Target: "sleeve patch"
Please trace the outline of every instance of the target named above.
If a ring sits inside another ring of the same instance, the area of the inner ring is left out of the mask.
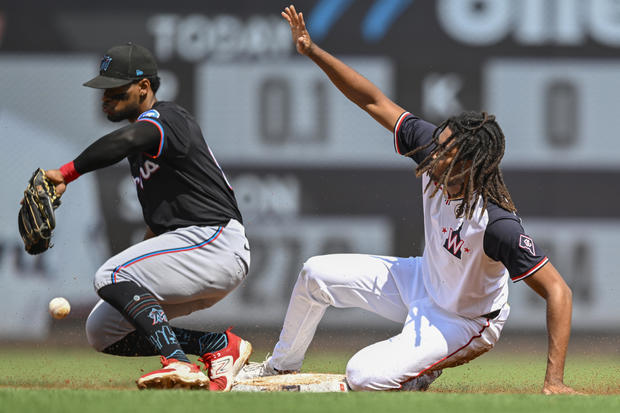
[[[533,240],[529,237],[523,234],[520,234],[519,243],[519,247],[529,252],[532,256],[536,256],[535,247]]]
[[[138,120],[146,118],[154,118],[156,119],[160,117],[160,113],[156,110],[154,109],[150,109],[150,110],[143,112],[138,118]]]

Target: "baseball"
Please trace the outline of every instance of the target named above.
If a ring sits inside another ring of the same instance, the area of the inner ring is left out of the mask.
[[[58,319],[62,319],[66,317],[70,312],[70,305],[68,301],[64,298],[60,297],[57,297],[52,299],[49,303],[49,312],[53,318]]]

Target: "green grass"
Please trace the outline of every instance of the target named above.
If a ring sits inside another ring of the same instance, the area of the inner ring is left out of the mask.
[[[543,355],[519,355],[493,352],[463,366],[447,370],[427,393],[359,393],[337,394],[277,393],[262,394],[252,393],[210,393],[202,391],[136,391],[134,382],[138,376],[158,366],[157,358],[123,358],[99,354],[89,349],[28,348],[28,349],[5,348],[0,348],[0,412],[122,412],[126,411],[207,412],[313,412],[400,412],[405,410],[426,411],[456,411],[462,413],[498,410],[502,412],[607,412],[620,411],[620,359],[611,357],[569,357],[566,368],[566,383],[589,395],[579,396],[543,396],[539,394],[545,367],[545,360]],[[304,366],[304,371],[343,373],[349,353],[310,353]],[[255,361],[266,354],[257,350]]]
[[[534,412],[617,412],[620,407],[619,397],[607,396],[581,396],[503,395],[420,393],[358,393],[336,394],[282,393],[224,393],[192,392],[175,390],[160,391],[64,390],[49,390],[42,392],[20,389],[3,389],[0,393],[0,411],[13,412],[71,412],[80,411],[96,413],[148,411],[185,412],[297,412],[301,413],[342,412],[378,412],[382,413],[407,411],[454,412],[464,413],[468,412],[495,411],[504,413],[529,411]]]

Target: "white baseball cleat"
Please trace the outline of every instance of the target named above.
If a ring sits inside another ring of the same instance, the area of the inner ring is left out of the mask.
[[[435,370],[418,377],[417,377],[402,384],[401,391],[424,391],[428,390],[429,386],[442,374],[442,370]]]
[[[201,372],[199,367],[195,364],[179,361],[175,359],[168,359],[161,355],[162,369],[156,370],[140,377],[136,382],[139,389],[170,389],[174,388],[197,389],[201,388],[208,389],[209,384],[209,380],[205,374]]]
[[[257,378],[285,374],[292,374],[299,373],[299,370],[278,370],[272,367],[269,363],[271,357],[268,357],[265,361],[261,362],[251,362],[243,367],[240,371],[235,378],[235,382],[250,380]]]

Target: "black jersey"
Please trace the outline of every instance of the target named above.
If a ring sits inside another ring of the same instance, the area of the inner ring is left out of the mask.
[[[150,122],[158,128],[160,135],[159,147],[152,153],[141,153],[128,156],[132,175],[136,184],[138,197],[142,207],[145,221],[155,234],[160,234],[177,228],[195,225],[223,225],[233,218],[241,222],[241,215],[232,189],[206,142],[196,121],[187,111],[175,103],[159,101],[151,109],[139,115],[138,122]]]

